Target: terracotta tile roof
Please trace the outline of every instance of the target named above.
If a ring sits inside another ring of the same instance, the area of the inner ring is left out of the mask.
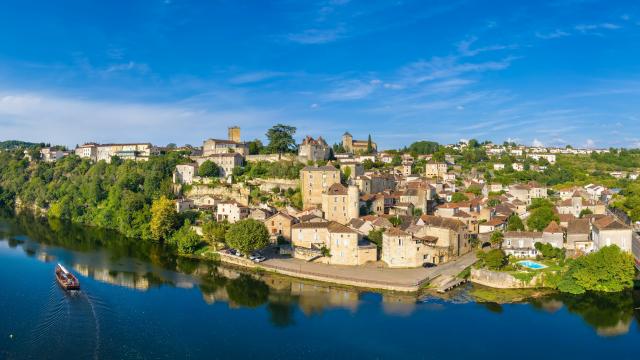
[[[288,220],[293,221],[295,221],[295,217],[292,216],[286,213],[281,212],[277,212],[277,213],[267,218],[265,221],[278,217],[283,217]]]
[[[387,230],[386,230],[383,235],[394,236],[411,236],[410,234],[397,228],[392,228]]]
[[[616,219],[615,218],[610,216],[607,216],[597,220],[593,223],[595,227],[596,227],[600,230],[618,230],[629,229],[631,228]]]
[[[438,227],[447,228],[454,231],[459,231],[467,226],[459,220],[437,216],[427,215],[422,215],[420,218],[423,222],[426,225],[434,227]]]
[[[333,166],[329,165],[324,165],[326,166],[307,166],[302,169],[304,171],[334,171],[339,172],[339,170]]]
[[[560,227],[556,221],[551,221],[547,227],[545,228],[543,232],[546,233],[563,233],[563,229]]]
[[[518,231],[508,231],[504,233],[504,237],[507,238],[542,238],[542,232],[519,231]]]
[[[347,188],[341,184],[339,183],[335,183],[328,188],[327,193],[329,195],[347,195],[348,193]]]
[[[576,219],[576,217],[572,214],[559,214],[558,217],[559,215],[560,222],[569,222]]]
[[[567,229],[567,234],[589,234],[590,232],[590,223],[588,219],[574,219],[570,221],[569,221]]]

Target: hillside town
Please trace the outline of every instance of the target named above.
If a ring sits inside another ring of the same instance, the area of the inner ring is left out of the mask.
[[[613,244],[635,257],[636,267],[640,268],[640,245],[636,225],[624,214],[609,207],[610,203],[619,190],[596,183],[558,188],[531,181],[498,181],[500,174],[542,173],[562,156],[605,154],[609,149],[582,149],[550,147],[531,147],[506,142],[501,145],[485,143],[481,146],[474,140],[444,146],[444,152],[399,150],[380,151],[371,136],[357,140],[347,131],[333,147],[321,136],[305,135],[299,144],[287,144],[284,151],[270,151],[258,141],[242,141],[240,127],[229,127],[226,139],[208,138],[199,146],[155,146],[150,143],[101,144],[85,143],[70,151],[57,147],[41,147],[38,155],[43,162],[55,162],[71,154],[94,162],[147,161],[151,157],[171,152],[182,152],[188,161],[176,165],[172,177],[175,211],[180,214],[187,212],[205,215],[217,222],[231,224],[247,219],[263,222],[270,236],[269,249],[259,249],[249,258],[262,266],[298,268],[303,272],[302,264],[313,264],[313,269],[331,279],[334,268],[348,273],[350,269],[433,269],[459,262],[466,267],[476,261],[475,252],[484,249],[499,248],[512,259],[534,259],[542,257],[541,244],[563,250],[569,258],[591,253]],[[222,246],[218,251],[224,260],[241,265],[250,263],[243,253]],[[266,174],[250,175],[256,167],[283,166],[296,174],[282,177]],[[458,163],[463,160],[455,153],[466,150],[481,154],[482,167]],[[637,180],[638,172],[613,171],[607,176]],[[191,227],[202,236],[202,220],[196,220]],[[538,219],[542,210],[550,209],[547,218]],[[31,159],[32,153],[26,150],[24,155]]]

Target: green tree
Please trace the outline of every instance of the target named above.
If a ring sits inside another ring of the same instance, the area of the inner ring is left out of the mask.
[[[347,166],[343,166],[345,167],[341,168],[342,172],[341,175],[341,179],[343,184],[346,184],[351,176],[352,170],[351,172],[351,167]]]
[[[391,217],[388,219],[391,224],[395,227],[397,227],[401,225],[402,223],[402,219],[400,217],[396,216],[392,217]]]
[[[451,202],[457,202],[468,201],[469,199],[464,193],[458,192],[454,192],[456,193],[453,193],[451,198]]]
[[[487,252],[484,256],[484,262],[486,266],[490,269],[494,270],[498,270],[504,267],[508,262],[506,255],[503,250],[499,249],[492,249]]]
[[[507,224],[507,231],[523,231],[526,229],[525,228],[524,224],[519,216],[515,213],[513,213],[513,214],[509,216]]]
[[[501,246],[503,242],[504,236],[504,234],[503,233],[499,231],[494,231],[496,232],[493,232],[490,238],[490,243],[495,246]]]
[[[384,228],[381,228],[377,230],[370,230],[367,237],[369,241],[370,241],[375,244],[379,250],[382,249],[382,236],[384,232]]]
[[[263,223],[257,220],[251,219],[245,219],[232,224],[226,234],[226,241],[229,246],[238,250],[247,255],[256,250],[263,248],[269,244],[269,234],[267,229]]]
[[[596,252],[578,258],[569,264],[569,268],[558,287],[560,291],[576,294],[580,294],[587,291],[606,292],[618,292],[633,287],[633,282],[635,275],[634,260],[632,255],[622,251],[615,245],[611,245],[603,248]]]
[[[198,168],[198,175],[202,177],[215,177],[219,176],[219,169],[218,165],[210,160],[205,160]]]
[[[160,198],[153,201],[151,208],[151,217],[150,228],[153,239],[160,241],[163,240],[168,240],[176,229],[179,222],[179,218],[173,201],[169,200],[164,195]]]
[[[371,136],[369,133],[367,143],[367,154],[372,154],[374,150],[373,148]]]
[[[260,139],[255,139],[255,140],[248,142],[248,150],[250,155],[256,155],[261,153],[261,151],[264,147]]]
[[[583,218],[586,214],[587,215],[593,214],[592,210],[587,208],[583,209],[582,209],[579,214],[579,218]]]
[[[203,237],[204,241],[211,245],[215,249],[217,250],[217,244],[221,243],[225,243],[226,239],[226,233],[229,227],[229,223],[227,221],[219,222],[209,221],[204,223],[202,227]]]
[[[268,150],[272,153],[282,153],[295,152],[296,148],[295,141],[293,137],[296,131],[296,127],[281,124],[277,124],[271,128],[267,131],[266,136],[269,141]]]
[[[559,222],[559,218],[557,214],[553,210],[551,207],[543,206],[545,207],[539,207],[534,209],[531,213],[527,219],[527,224],[528,228],[537,231],[542,231],[548,226],[551,221]]]
[[[408,149],[412,153],[418,155],[428,154],[432,154],[436,152],[440,147],[438,143],[430,141],[419,141],[411,144]]]
[[[181,228],[174,232],[169,241],[172,245],[176,246],[180,254],[192,254],[197,248],[200,244],[201,240],[200,236],[191,228],[191,223],[188,219]]]

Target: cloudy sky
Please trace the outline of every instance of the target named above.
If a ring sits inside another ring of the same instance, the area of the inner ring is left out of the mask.
[[[447,143],[474,137],[499,142],[510,138],[525,144],[564,145],[599,147],[640,145],[640,4],[636,1],[559,0],[541,1],[320,0],[316,1],[278,0],[240,0],[56,1],[7,1],[0,12],[0,140],[17,139],[72,145],[83,142],[150,141],[156,143],[200,144],[205,137],[225,137],[227,125],[241,125],[244,139],[263,138],[267,128],[278,122],[297,126],[297,137],[321,135],[335,143],[346,129],[359,139],[371,134],[383,148],[398,147],[417,140],[434,140]]]

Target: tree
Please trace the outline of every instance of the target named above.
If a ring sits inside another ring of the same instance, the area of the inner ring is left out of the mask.
[[[509,216],[507,223],[507,231],[523,231],[526,229],[525,228],[524,224],[519,216],[515,213],[513,213],[513,214]]]
[[[295,141],[293,137],[296,131],[296,127],[281,124],[277,124],[271,128],[267,131],[266,136],[269,141],[268,150],[272,153],[282,153],[295,152],[296,148]]]
[[[391,217],[388,219],[391,224],[395,227],[397,227],[401,225],[402,223],[402,219],[400,217],[396,216],[392,217]]]
[[[400,155],[401,154],[394,154],[394,156],[392,158],[392,162],[391,162],[393,166],[398,166],[402,165],[402,159]]]
[[[539,207],[534,209],[531,213],[527,220],[527,224],[528,228],[537,231],[542,231],[548,226],[551,221],[559,222],[559,217],[555,213],[551,207],[543,206],[545,207]]]
[[[170,239],[170,244],[177,246],[178,252],[181,254],[192,254],[196,250],[199,245],[201,241],[200,237],[191,227],[191,223],[188,219],[182,227],[178,230],[174,232]]]
[[[372,154],[373,152],[373,148],[372,141],[370,133],[368,136],[367,145],[367,154]]]
[[[369,241],[370,241],[375,244],[379,250],[382,249],[382,236],[384,232],[384,228],[381,228],[377,230],[370,230],[367,237]]]
[[[454,192],[456,193],[453,193],[451,198],[451,202],[457,202],[468,201],[469,199],[464,193],[458,192]]]
[[[408,149],[411,153],[418,155],[427,154],[432,154],[437,152],[440,146],[437,142],[429,141],[419,141],[411,144]]]
[[[580,294],[587,291],[608,292],[618,292],[633,287],[633,282],[635,275],[634,260],[632,255],[622,251],[615,245],[611,245],[603,248],[596,252],[578,258],[569,264],[569,269],[564,276],[558,287],[560,291],[576,294]]]
[[[534,245],[535,249],[541,254],[543,258],[550,259],[559,259],[563,260],[565,256],[565,249],[557,248],[547,243],[536,242]]]
[[[247,255],[256,250],[263,248],[269,244],[269,234],[267,229],[263,223],[254,219],[245,219],[232,224],[226,234],[226,241],[229,246]]]
[[[221,222],[210,221],[203,224],[202,229],[203,235],[203,239],[215,249],[217,249],[217,243],[225,243],[226,239],[226,233],[229,227],[229,223],[225,221]]]
[[[345,167],[341,168],[342,172],[342,176],[341,177],[342,183],[346,184],[351,176],[352,171],[350,166],[343,166]]]
[[[150,228],[152,237],[156,240],[160,241],[169,239],[177,227],[179,218],[173,202],[164,196],[153,201],[151,208],[151,217]]]
[[[506,255],[503,250],[499,249],[493,249],[489,251],[484,255],[484,262],[486,266],[490,269],[494,270],[498,270],[502,268],[506,265],[508,261]]]
[[[210,160],[206,160],[199,166],[198,171],[198,175],[202,177],[215,177],[219,176],[219,166]]]
[[[496,232],[493,232],[490,238],[490,243],[494,246],[499,246],[503,243],[504,235],[503,233],[499,231],[494,231]]]
[[[587,208],[583,209],[582,209],[579,214],[579,218],[583,218],[586,214],[587,215],[593,214],[592,210]]]
[[[254,155],[259,154],[264,147],[260,139],[255,139],[255,140],[248,142],[248,150],[250,155]]]

